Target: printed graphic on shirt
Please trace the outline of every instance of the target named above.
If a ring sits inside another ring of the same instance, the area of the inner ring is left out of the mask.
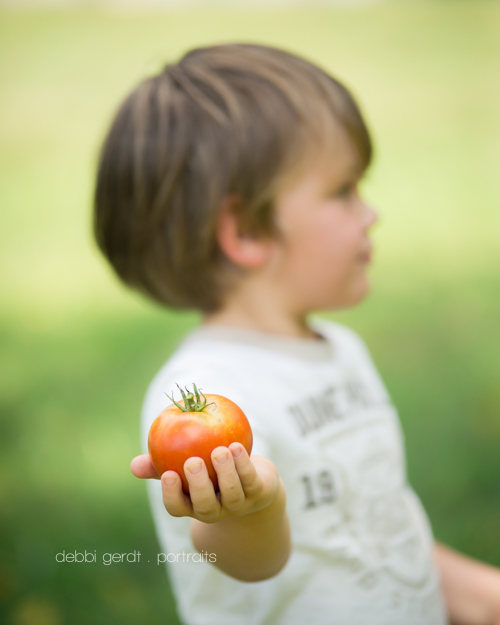
[[[293,419],[295,426],[303,437],[315,431],[331,423],[346,421],[364,409],[378,406],[389,401],[386,397],[375,396],[374,391],[363,382],[355,373],[352,373],[336,386],[332,385],[327,386],[321,393],[306,397],[301,401],[289,406],[288,409]]]
[[[289,411],[302,436],[313,437],[317,452],[317,464],[316,470],[298,475],[301,488],[301,510],[306,514],[320,514],[321,509],[326,510],[328,515],[326,523],[318,517],[321,539],[326,549],[336,560],[345,562],[359,586],[369,589],[375,588],[388,575],[400,589],[424,587],[432,577],[432,566],[428,545],[429,539],[421,525],[420,513],[407,489],[406,483],[402,441],[394,410],[383,395],[378,397],[356,377],[352,376],[337,387],[329,386],[322,392],[290,407]]]
[[[305,474],[300,477],[304,490],[304,509],[316,508],[321,505],[332,503],[338,499],[337,489],[333,474],[330,470],[322,470],[313,474]]]

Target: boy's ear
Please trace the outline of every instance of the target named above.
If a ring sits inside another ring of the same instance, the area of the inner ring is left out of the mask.
[[[235,209],[239,198],[231,196],[225,200],[220,213],[217,226],[217,236],[219,245],[226,257],[236,265],[250,269],[256,269],[262,267],[268,261],[270,250],[269,239],[260,235],[250,232],[247,228],[243,227]]]

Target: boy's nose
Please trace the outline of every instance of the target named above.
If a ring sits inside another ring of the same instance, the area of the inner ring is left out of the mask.
[[[370,223],[370,227],[374,225],[379,219],[379,215],[377,211],[372,207],[370,206],[369,208],[371,216]]]
[[[378,221],[379,217],[378,213],[371,205],[364,203],[365,209],[365,216],[364,220],[366,229],[370,228]]]

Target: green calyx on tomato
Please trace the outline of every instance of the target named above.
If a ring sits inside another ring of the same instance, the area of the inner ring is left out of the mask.
[[[206,398],[200,390],[198,390],[195,383],[193,383],[194,390],[194,394],[192,393],[185,386],[186,394],[178,384],[177,385],[181,393],[183,399],[184,405],[178,403],[166,393],[166,395],[175,405],[178,408],[183,412],[200,412],[204,410],[208,404]]]

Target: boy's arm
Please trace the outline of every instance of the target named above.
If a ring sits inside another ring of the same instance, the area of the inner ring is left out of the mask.
[[[500,570],[463,555],[439,543],[435,544],[435,553],[441,575],[442,585],[448,612],[452,625],[500,625]]]
[[[183,493],[180,477],[174,471],[167,471],[161,477],[164,506],[171,515],[180,517],[189,516],[193,518],[191,536],[195,547],[198,551],[216,555],[215,566],[227,574],[242,581],[261,581],[276,575],[285,565],[289,557],[291,547],[289,523],[285,507],[286,499],[284,487],[273,464],[263,457],[254,456],[250,459],[244,447],[238,443],[232,443],[229,448],[219,447],[212,452],[212,463],[217,473],[220,491],[216,494],[202,459],[193,457],[185,462],[184,471],[189,484],[190,496]],[[131,465],[132,472],[139,478],[158,478],[149,455],[135,457]],[[194,474],[189,469],[194,467],[198,469]]]
[[[279,573],[286,563],[290,553],[290,534],[287,514],[285,508],[285,491],[281,480],[276,498],[272,503],[264,509],[239,517],[230,518],[214,524],[208,524],[194,520],[192,524],[191,533],[193,542],[198,551],[216,554],[216,566],[225,573],[241,581],[252,582],[268,579]]]

